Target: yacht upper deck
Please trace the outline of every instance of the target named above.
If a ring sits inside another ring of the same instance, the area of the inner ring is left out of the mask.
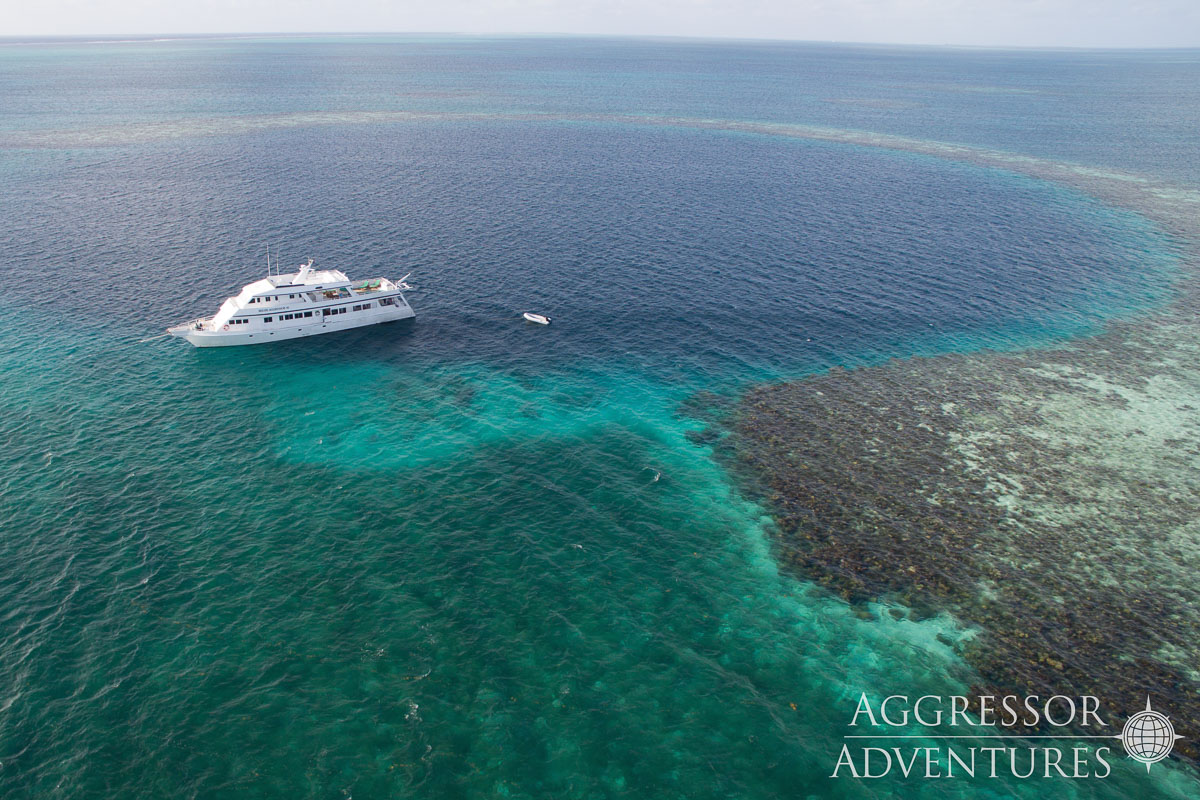
[[[349,278],[339,270],[313,270],[310,263],[301,267],[297,273],[271,275],[244,286],[242,290],[234,299],[244,306],[252,301],[263,302],[268,298],[272,301],[284,299],[280,296],[288,290],[294,290],[287,293],[294,299],[296,294],[314,290],[348,288],[350,284]]]

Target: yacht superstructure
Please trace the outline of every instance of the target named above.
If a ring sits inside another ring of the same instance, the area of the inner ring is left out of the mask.
[[[412,288],[402,280],[395,282],[383,277],[353,283],[341,270],[314,269],[311,259],[295,273],[272,275],[244,286],[238,295],[227,298],[214,316],[194,320],[167,329],[169,334],[186,339],[197,347],[257,344],[331,332],[413,317],[415,313],[401,292]]]

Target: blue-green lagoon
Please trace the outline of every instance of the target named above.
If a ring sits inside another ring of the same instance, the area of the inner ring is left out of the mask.
[[[998,52],[678,41],[343,36],[335,38],[0,45],[0,234],[6,270],[0,309],[0,460],[0,792],[4,797],[673,798],[1196,796],[1200,781],[1186,756],[1145,769],[1116,751],[1107,779],[830,777],[859,695],[954,695],[988,684],[970,650],[990,632],[949,603],[912,609],[894,592],[851,599],[783,559],[773,498],[736,466],[738,405],[756,387],[924,355],[1035,352],[1181,313],[1192,275],[1187,212],[1163,212],[1168,195],[1188,210],[1196,183],[1197,61],[1158,54]],[[259,347],[198,350],[159,335],[165,326],[206,313],[264,271],[267,244],[291,265],[309,257],[358,277],[413,273],[415,320]],[[555,317],[546,329],[521,322],[526,309]],[[1195,666],[1195,651],[1151,656]],[[1166,609],[1147,625],[1182,626]],[[1186,530],[1171,546],[1191,558]],[[830,405],[831,442],[843,419]]]

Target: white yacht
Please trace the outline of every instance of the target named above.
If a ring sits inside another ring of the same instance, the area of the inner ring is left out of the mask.
[[[168,333],[186,339],[197,347],[226,346],[256,344],[332,332],[413,317],[415,313],[401,291],[412,289],[402,280],[395,282],[382,277],[354,283],[340,270],[314,269],[310,258],[296,273],[272,275],[244,286],[238,295],[227,298],[215,315],[168,328]]]

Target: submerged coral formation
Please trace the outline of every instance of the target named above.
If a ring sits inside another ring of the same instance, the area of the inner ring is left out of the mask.
[[[984,680],[983,693],[1097,695],[1113,711],[1137,712],[1148,694],[1161,699],[1185,729],[1200,728],[1200,679],[1195,642],[1200,641],[1200,515],[1197,471],[1200,418],[1184,401],[1200,373],[1155,361],[1162,370],[1152,380],[1104,368],[1108,349],[1069,349],[1012,356],[975,355],[901,361],[752,390],[735,416],[739,462],[760,480],[778,520],[782,561],[852,601],[888,596],[926,613],[948,608],[984,633],[965,644],[963,654]],[[1196,749],[1181,741],[1179,751],[1195,758]]]
[[[763,495],[778,521],[781,561],[853,602],[884,597],[901,601],[920,613],[948,609],[983,633],[962,646],[962,654],[981,676],[981,693],[1097,695],[1114,714],[1113,727],[1144,706],[1147,695],[1169,710],[1181,731],[1200,731],[1200,392],[1200,334],[1193,321],[1198,296],[1192,255],[1185,252],[1179,299],[1152,319],[1115,323],[1102,335],[1060,347],[1005,354],[990,352],[901,360],[750,389],[729,419],[731,457]],[[1196,742],[1185,738],[1175,751],[1194,762],[1200,758]]]

